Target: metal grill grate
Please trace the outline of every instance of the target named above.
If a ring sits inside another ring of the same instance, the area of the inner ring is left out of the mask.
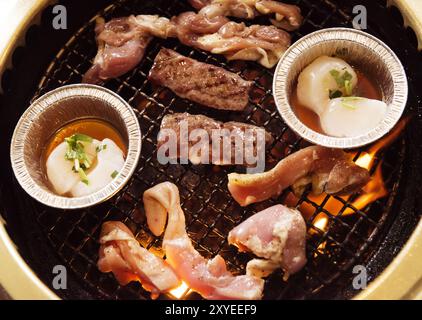
[[[229,269],[236,273],[243,273],[246,262],[250,259],[250,255],[238,253],[236,249],[228,245],[226,238],[229,231],[242,220],[256,212],[286,199],[290,191],[286,191],[277,199],[242,208],[235,203],[226,189],[227,173],[243,169],[200,165],[160,165],[156,159],[156,138],[162,117],[167,113],[180,112],[201,113],[220,120],[233,120],[247,122],[262,126],[272,133],[275,140],[267,155],[270,165],[307,144],[286,127],[276,109],[271,93],[272,71],[250,62],[227,62],[223,57],[213,56],[201,51],[186,47],[175,40],[165,40],[154,39],[148,48],[144,59],[136,69],[121,78],[109,81],[105,86],[119,94],[131,104],[137,115],[142,131],[142,155],[136,172],[127,186],[112,200],[93,208],[71,212],[60,211],[46,207],[34,202],[38,221],[50,243],[68,268],[96,295],[105,298],[150,298],[137,282],[124,287],[120,286],[111,274],[102,274],[97,269],[99,227],[106,220],[120,220],[127,224],[134,232],[141,245],[162,256],[161,241],[150,233],[146,225],[141,196],[144,190],[160,182],[168,180],[174,182],[179,188],[186,217],[188,232],[195,246],[204,256],[209,257],[219,254],[225,258]],[[313,298],[327,288],[333,287],[340,278],[350,282],[352,265],[364,262],[373,245],[379,240],[388,217],[401,168],[397,153],[402,158],[405,145],[403,141],[390,148],[382,163],[389,197],[374,202],[362,211],[355,209],[352,204],[353,196],[349,201],[333,197],[343,205],[339,213],[327,211],[324,207],[331,197],[327,196],[321,203],[312,202],[305,194],[296,204],[309,203],[315,210],[307,219],[309,234],[307,244],[308,264],[300,273],[291,277],[288,282],[282,282],[280,273],[276,273],[267,280],[264,298]],[[162,46],[173,49],[198,60],[224,67],[254,82],[247,110],[240,114],[202,108],[186,100],[180,99],[167,89],[153,86],[147,80],[147,75],[155,57]],[[34,98],[58,86],[80,82],[82,74],[88,69],[96,52],[93,19],[76,33],[54,59],[40,83],[38,90]],[[293,35],[293,40],[311,31],[330,26],[346,26],[351,19],[346,13],[329,1],[312,1],[302,0],[297,2],[301,6],[305,21],[304,26]],[[118,2],[98,14],[108,19],[129,14],[158,14],[169,17],[191,9],[184,1],[156,1],[128,0]],[[312,224],[319,213],[325,213],[329,219],[327,231],[321,230]],[[356,214],[341,217],[344,211],[351,208]],[[189,293],[181,298],[199,298],[195,293]],[[377,159],[374,168],[381,163]],[[324,242],[324,250],[318,249]],[[391,160],[388,154],[396,155]]]

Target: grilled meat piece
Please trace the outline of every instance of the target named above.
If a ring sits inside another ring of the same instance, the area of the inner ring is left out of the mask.
[[[184,160],[188,160],[195,164],[204,163],[212,163],[218,165],[226,165],[241,164],[239,160],[243,160],[243,164],[249,166],[255,165],[257,161],[262,160],[265,164],[265,147],[270,145],[273,141],[272,136],[262,128],[252,125],[239,122],[228,122],[224,123],[202,115],[192,115],[188,113],[178,113],[164,116],[160,128],[160,132],[158,138],[158,149],[165,143],[170,143],[164,138],[167,134],[166,130],[170,129],[170,131],[177,140],[169,142],[177,144],[173,149],[177,150],[177,157]],[[189,135],[195,130],[201,135],[195,137],[195,141],[190,141],[185,152],[182,151],[180,140],[181,123],[185,122]],[[195,147],[199,141],[204,144],[204,149],[207,154],[201,154],[201,150]],[[219,155],[213,157],[213,146],[219,150]],[[217,135],[215,130],[220,130],[221,135]],[[253,157],[247,157],[252,154],[257,155]],[[223,142],[225,138],[227,142]],[[236,162],[236,154],[238,158]]]
[[[118,77],[133,69],[141,60],[144,54],[145,49],[153,37],[147,32],[137,30],[137,26],[133,21],[131,17],[113,19],[106,24],[103,18],[98,18],[96,23],[96,36],[98,47],[98,51],[92,66],[85,74],[83,78],[83,82],[88,83],[97,84],[109,79]]]
[[[106,23],[103,18],[98,18],[96,24],[96,35],[98,50],[92,66],[83,77],[83,82],[97,84],[122,75],[133,69],[143,58],[146,48],[153,37],[167,38],[172,37],[178,38],[183,44],[217,54],[222,54],[229,60],[242,60],[257,61],[267,68],[273,67],[290,44],[290,37],[287,33],[272,26],[253,25],[248,27],[241,23],[230,22],[225,16],[208,17],[203,14],[197,14],[193,12],[186,12],[170,19],[153,15],[139,15],[113,19]]]
[[[105,81],[109,79],[116,78],[135,68],[143,58],[147,46],[154,36],[165,38],[171,32],[172,26],[167,18],[151,15],[142,15],[137,17],[133,16],[113,19],[106,23],[102,17],[97,19],[95,28],[98,51],[91,68],[85,74],[83,78],[83,82],[97,84]]]
[[[256,61],[265,67],[272,68],[278,61],[290,44],[290,35],[286,32],[273,26],[269,26],[255,25],[247,26],[243,23],[236,23],[228,20],[224,17],[218,16],[210,18],[202,14],[197,14],[193,12],[186,12],[170,19],[175,26],[175,35],[183,44],[197,48],[216,54],[222,54],[229,60],[239,60]],[[201,24],[213,26],[213,32],[202,33],[198,31],[197,25]],[[210,23],[215,20],[216,22]]]
[[[201,15],[194,12],[185,12],[171,18],[171,22],[174,27],[172,36],[177,38],[184,44],[192,46],[197,38],[202,35],[216,33],[223,26],[231,20],[223,16],[216,16],[211,18],[204,15]]]
[[[282,268],[285,273],[285,279],[290,275],[299,271],[306,263],[305,243],[306,241],[306,225],[304,219],[298,210],[288,208],[279,204],[268,208],[255,214],[231,230],[228,236],[228,242],[238,247],[240,251],[249,251],[261,259],[254,259],[248,262],[247,267],[247,274],[254,275],[260,277],[265,277],[272,273],[275,269]]]
[[[132,281],[140,281],[143,287],[151,293],[152,298],[156,298],[161,292],[166,292],[180,285],[180,281],[171,267],[163,260],[147,250],[140,246],[133,234],[123,223],[116,221],[108,221],[103,224],[101,229],[98,267],[101,272],[112,272],[121,285],[125,285]]]
[[[300,8],[294,5],[287,4],[276,1],[254,0],[189,0],[189,2],[199,13],[211,18],[218,16],[230,16],[245,19],[253,19],[260,15],[265,15],[274,14],[274,19],[269,20],[277,27],[290,31],[297,29],[302,24],[303,18],[300,11]]]
[[[236,276],[230,273],[227,269],[224,259],[219,255],[209,260],[200,255],[193,246],[186,231],[185,216],[180,204],[179,190],[175,185],[169,182],[163,182],[145,191],[143,199],[148,225],[153,234],[158,236],[163,232],[166,225],[167,215],[168,221],[165,231],[162,245],[167,258],[166,261],[172,266],[179,277],[193,290],[199,293],[206,299],[261,299],[264,285],[264,281],[257,277],[250,275],[240,275]]]
[[[216,66],[200,62],[182,55],[172,50],[163,48],[155,58],[154,64],[149,74],[149,80],[157,84],[167,87],[179,96],[188,99],[206,106],[218,109],[240,111],[244,109],[248,103],[249,93],[252,83],[243,79],[238,75]]]
[[[228,188],[232,196],[240,205],[245,206],[268,199],[274,196],[278,196],[287,187],[292,186],[295,193],[300,196],[306,185],[312,184],[313,194],[320,194],[324,192],[338,195],[351,194],[358,191],[370,180],[369,171],[356,165],[345,152],[340,149],[335,149],[318,146],[310,146],[294,153],[283,159],[272,169],[264,173],[250,174],[242,174],[232,173],[228,175]]]
[[[199,10],[208,5],[211,4],[212,0],[188,0],[188,1],[192,7],[193,7],[197,10]]]

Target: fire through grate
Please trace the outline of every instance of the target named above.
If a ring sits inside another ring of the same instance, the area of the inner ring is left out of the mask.
[[[204,52],[183,46],[174,39],[165,40],[154,39],[148,48],[145,56],[137,68],[123,77],[109,81],[105,86],[119,94],[135,109],[142,131],[142,155],[136,172],[126,187],[114,199],[93,208],[71,212],[56,210],[34,203],[37,219],[50,243],[63,262],[88,288],[97,297],[114,299],[119,298],[149,298],[149,294],[137,282],[121,287],[111,274],[102,274],[97,269],[99,228],[103,222],[109,220],[120,220],[131,228],[141,245],[162,256],[161,240],[153,236],[147,228],[141,198],[143,191],[162,181],[170,180],[179,187],[182,203],[186,216],[188,233],[199,252],[208,258],[220,253],[226,261],[230,270],[236,273],[243,273],[246,262],[250,259],[249,255],[237,252],[236,248],[229,246],[226,240],[227,233],[241,221],[258,211],[280,202],[292,206],[298,206],[305,216],[308,227],[307,253],[309,262],[301,272],[283,283],[281,273],[275,273],[266,281],[265,298],[270,299],[292,298],[314,298],[328,288],[335,286],[338,279],[344,279],[349,284],[353,275],[350,269],[357,264],[364,264],[372,246],[379,241],[390,214],[390,208],[397,188],[405,146],[404,140],[391,144],[402,128],[398,128],[387,140],[382,140],[372,147],[356,152],[355,159],[363,166],[367,166],[373,175],[373,182],[364,193],[347,198],[330,196],[312,197],[306,194],[297,200],[288,189],[278,199],[270,200],[243,208],[236,204],[227,191],[227,174],[235,170],[241,172],[242,167],[220,167],[208,165],[160,165],[156,158],[156,139],[162,117],[166,114],[177,112],[201,113],[219,120],[231,120],[247,122],[264,127],[273,135],[275,141],[267,154],[268,166],[274,165],[278,160],[308,144],[286,127],[278,114],[271,93],[272,71],[250,62],[226,62],[223,57],[212,56]],[[222,66],[254,82],[247,110],[240,114],[207,109],[177,97],[167,89],[153,86],[146,80],[155,56],[163,45],[200,61]],[[35,97],[59,86],[80,82],[82,74],[88,69],[96,52],[93,19],[76,33],[54,59],[40,83]],[[329,1],[308,1],[299,1],[305,20],[304,26],[293,35],[293,40],[311,31],[330,26],[346,26],[351,18],[343,11],[338,9]],[[169,17],[191,9],[184,1],[158,1],[128,0],[118,2],[99,13],[107,19],[135,13],[158,14]],[[167,298],[193,299],[200,297],[183,286]]]

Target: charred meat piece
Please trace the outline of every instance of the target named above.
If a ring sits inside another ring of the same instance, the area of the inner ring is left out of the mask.
[[[193,290],[199,293],[206,299],[261,299],[264,285],[264,281],[261,278],[250,275],[233,275],[227,269],[224,259],[219,255],[209,260],[200,255],[193,246],[186,231],[185,216],[180,204],[179,192],[177,186],[169,182],[163,182],[145,191],[143,198],[148,225],[154,235],[159,236],[165,230],[163,241],[163,248],[167,257],[166,261],[171,265],[179,277]],[[167,217],[168,216],[167,226],[165,229]]]
[[[351,194],[360,190],[370,180],[369,171],[356,165],[345,152],[340,149],[334,149],[317,146],[310,146],[294,153],[283,159],[272,169],[264,173],[250,174],[242,174],[232,173],[228,175],[228,189],[235,200],[242,206],[246,206],[252,203],[259,202],[281,194],[282,191],[292,185],[295,193],[300,196],[307,185],[312,184],[313,194],[320,194],[323,192],[330,194],[340,195]]]
[[[100,237],[100,245],[98,267],[101,272],[112,272],[121,285],[125,285],[132,281],[139,281],[145,289],[151,292],[152,298],[156,298],[161,292],[166,292],[180,285],[180,280],[170,266],[163,260],[147,250],[140,246],[132,233],[123,223],[116,221],[108,221],[103,224]]]
[[[294,5],[287,4],[277,1],[253,0],[189,0],[190,4],[201,14],[205,15],[210,18],[218,16],[230,16],[245,19],[253,19],[260,15],[267,15],[274,14],[274,18],[269,20],[277,27],[290,31],[297,29],[302,24],[303,18],[301,14],[300,8]]]
[[[268,208],[255,214],[230,231],[228,238],[229,243],[238,247],[240,251],[248,251],[262,259],[254,259],[248,262],[247,267],[247,274],[254,275],[260,277],[265,277],[272,273],[275,269],[282,268],[285,273],[285,279],[290,275],[296,273],[305,265],[307,260],[305,251],[306,233],[306,225],[304,220],[299,211],[284,206],[279,204]]]
[[[158,138],[158,149],[165,143],[169,143],[176,144],[172,150],[177,150],[177,158],[191,161],[194,164],[205,164],[226,165],[243,164],[249,166],[255,165],[257,161],[262,160],[265,164],[265,148],[269,146],[273,141],[272,136],[262,128],[252,125],[239,122],[228,122],[224,123],[202,115],[192,115],[188,113],[178,113],[164,116],[162,121]],[[186,134],[195,135],[195,139],[191,139],[183,152],[180,139],[184,124],[187,131]],[[214,148],[218,148],[219,154],[213,156],[213,152]],[[172,135],[174,140],[170,140]],[[254,157],[250,157],[253,153]]]
[[[200,62],[182,55],[170,49],[161,49],[155,59],[154,64],[149,74],[149,80],[157,84],[167,87],[179,96],[188,99],[206,106],[218,109],[240,111],[244,109],[248,103],[249,92],[253,82],[244,80],[238,75],[216,66]]]

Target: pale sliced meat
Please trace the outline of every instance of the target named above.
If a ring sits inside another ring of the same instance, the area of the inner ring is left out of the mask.
[[[230,16],[245,19],[253,19],[260,15],[274,15],[271,21],[274,25],[289,31],[297,29],[302,24],[303,18],[299,7],[294,5],[287,4],[277,1],[253,0],[189,0],[189,3],[202,14],[211,18],[218,16]]]
[[[193,290],[199,293],[206,299],[261,299],[264,285],[264,281],[258,277],[247,275],[234,276],[227,269],[224,259],[218,255],[211,260],[207,260],[198,253],[193,246],[187,234],[185,224],[185,217],[180,204],[179,192],[177,186],[169,182],[163,182],[145,191],[143,198],[148,225],[151,231],[158,236],[165,230],[163,241],[163,248],[167,257],[166,261],[171,265],[179,277]],[[168,216],[167,228],[164,227]]]
[[[122,286],[132,281],[139,281],[145,289],[151,292],[152,298],[156,298],[161,292],[167,292],[181,284],[179,278],[169,264],[144,248],[140,246],[133,234],[123,223],[116,221],[109,221],[102,224],[98,265],[99,271],[106,273],[111,271]]]
[[[235,200],[242,206],[246,206],[250,204],[266,200],[272,197],[280,195],[283,190],[291,186],[297,195],[301,195],[304,191],[307,185],[312,184],[313,194],[320,194],[323,192],[340,195],[347,194],[351,194],[358,191],[370,180],[369,171],[358,166],[340,149],[335,149],[318,146],[311,146],[300,150],[288,156],[282,160],[272,169],[263,173],[247,174],[230,173],[228,176],[228,189]]]
[[[286,32],[274,26],[258,25],[247,26],[243,23],[232,22],[221,16],[218,16],[211,19],[204,15],[191,12],[185,12],[176,17],[173,17],[171,21],[175,26],[175,35],[183,44],[201,49],[216,54],[222,54],[229,60],[241,60],[256,61],[265,67],[272,68],[278,61],[290,44],[290,35]],[[215,28],[210,28],[205,32],[199,32],[197,25],[215,26]]]
[[[285,273],[285,278],[299,271],[307,263],[305,250],[306,238],[306,225],[304,220],[299,211],[284,206],[279,204],[268,208],[255,214],[230,231],[228,238],[229,243],[238,247],[240,251],[249,251],[261,259],[254,259],[249,262],[247,266],[247,273],[257,276],[264,277],[268,275],[278,268],[282,268]]]
[[[141,15],[136,17],[132,15],[131,16],[113,19],[106,23],[103,18],[98,18],[96,22],[96,38],[98,47],[98,51],[92,66],[86,73],[83,78],[83,82],[97,84],[113,78],[117,78],[135,68],[143,58],[147,46],[154,36],[166,38],[171,31],[173,27],[167,18],[154,15]]]
[[[92,66],[85,74],[83,78],[83,82],[88,83],[97,84],[112,78],[118,77],[126,73],[136,67],[139,63],[144,55],[145,50],[152,38],[150,34],[144,30],[139,29],[133,20],[133,16],[113,19],[106,23],[103,18],[98,18],[96,22],[96,35],[98,50]]]

